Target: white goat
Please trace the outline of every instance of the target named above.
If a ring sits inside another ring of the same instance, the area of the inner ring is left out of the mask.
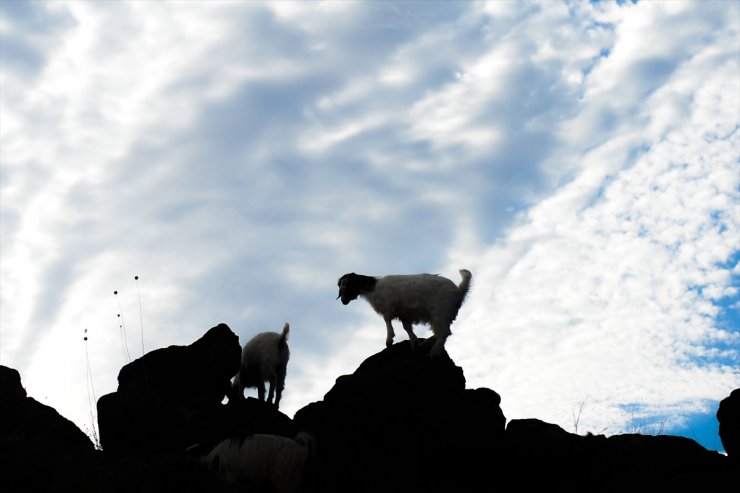
[[[297,493],[307,490],[311,478],[309,469],[310,465],[309,461],[315,454],[315,442],[312,435],[302,431],[293,439],[284,436],[265,434],[255,434],[240,438],[231,438],[221,441],[206,455],[200,459],[223,481],[234,484],[242,483],[266,491],[277,493]]]
[[[387,330],[386,347],[392,345],[395,334],[391,321],[396,318],[400,320],[414,348],[417,338],[413,331],[413,324],[429,324],[436,340],[430,352],[430,356],[437,356],[441,354],[448,336],[451,335],[450,326],[455,319],[469,289],[472,275],[467,269],[459,270],[462,280],[458,286],[448,279],[437,275],[426,274],[406,275],[391,275],[380,277],[375,277],[350,273],[344,275],[338,279],[339,293],[338,298],[345,305],[359,296],[365,298],[375,311],[384,318]]]
[[[269,392],[267,396],[267,402],[272,403],[274,398],[274,405],[278,409],[284,387],[288,363],[290,355],[287,340],[290,328],[288,323],[286,322],[281,333],[273,332],[264,332],[256,335],[243,346],[240,369],[234,379],[229,397],[243,397],[244,388],[257,388],[259,399],[265,401],[265,382],[269,382]]]

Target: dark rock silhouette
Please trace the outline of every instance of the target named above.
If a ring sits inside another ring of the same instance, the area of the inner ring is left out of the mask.
[[[719,423],[719,435],[726,453],[740,464],[740,388],[732,391],[728,397],[720,401],[716,416]]]
[[[455,366],[445,351],[438,358],[427,358],[430,345],[421,345],[413,352],[408,341],[403,341],[388,348],[364,361],[354,374],[340,377],[322,401],[311,404],[295,413],[295,422],[299,427],[316,435],[318,452],[317,465],[317,490],[323,492],[436,491],[475,491],[475,485],[488,482],[491,468],[486,462],[493,457],[503,442],[505,419],[499,406],[500,398],[494,391],[487,389],[466,390],[462,368]]]
[[[27,396],[18,371],[4,366],[0,366],[0,489],[6,493],[14,492],[51,491],[54,487],[67,482],[66,473],[82,463],[86,463],[92,458],[94,451],[93,443],[74,423],[61,416],[56,410]]]
[[[367,358],[352,375],[340,376],[322,401],[308,404],[291,419],[267,403],[251,397],[222,404],[230,378],[237,372],[240,356],[238,337],[222,323],[189,346],[173,346],[153,351],[121,369],[118,390],[99,399],[98,406],[102,450],[96,450],[89,438],[72,423],[52,409],[27,396],[17,371],[0,365],[0,487],[4,493],[27,492],[230,492],[237,491],[266,492],[257,485],[230,485],[220,482],[197,457],[223,438],[253,433],[268,433],[291,437],[304,430],[314,435],[318,448],[304,492],[427,492],[528,490],[545,485],[549,491],[670,491],[694,487],[703,491],[729,484],[737,478],[740,388],[723,400],[717,413],[722,441],[729,456],[706,450],[693,440],[673,436],[617,435],[579,436],[537,419],[505,420],[497,393],[487,388],[466,389],[463,371],[444,352],[440,358],[427,358],[428,344],[413,350],[405,340]]]
[[[536,490],[543,477],[558,491],[596,491],[605,492],[644,491],[681,491],[694,488],[698,491],[707,491],[714,487],[718,489],[735,475],[729,459],[719,453],[707,450],[692,439],[666,435],[650,436],[635,434],[616,435],[609,437],[602,435],[590,435],[582,436],[569,433],[558,426],[535,419],[510,420],[506,428],[507,449],[503,460],[514,468],[523,468],[538,474],[522,475],[519,482],[523,491]]]

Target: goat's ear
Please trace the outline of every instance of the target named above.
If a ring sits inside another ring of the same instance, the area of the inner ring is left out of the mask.
[[[340,277],[337,283],[337,284],[339,288],[339,292],[337,298],[338,299],[340,298],[342,294],[346,287],[346,285],[350,277],[356,275],[353,273],[349,273]]]
[[[352,272],[350,273],[345,274],[339,279],[338,284],[338,286],[341,286],[353,280],[358,277],[359,277],[356,273]]]

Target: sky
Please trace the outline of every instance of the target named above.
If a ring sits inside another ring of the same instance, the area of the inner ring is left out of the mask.
[[[19,370],[28,395],[54,408],[92,437],[96,432],[94,400],[116,390],[119,368],[153,349],[193,343],[213,326],[226,322],[244,343],[261,331],[278,331],[289,321],[291,358],[280,410],[288,416],[325,396],[336,380],[385,347],[385,323],[362,298],[345,306],[337,299],[337,279],[348,271],[369,275],[435,273],[459,283],[461,267],[473,272],[472,288],[453,325],[446,352],[464,372],[467,388],[487,387],[498,392],[506,419],[538,418],[573,433],[677,435],[692,438],[710,450],[723,451],[715,415],[719,402],[740,385],[740,3],[733,1],[476,2],[350,1],[4,1],[0,2],[0,364]],[[408,338],[397,321],[396,342]],[[420,325],[415,334],[428,338],[430,329]]]

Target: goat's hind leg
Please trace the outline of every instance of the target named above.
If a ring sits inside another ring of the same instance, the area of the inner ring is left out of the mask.
[[[287,367],[287,362],[285,367],[279,367],[276,378],[276,383],[275,400],[274,404],[276,409],[278,409],[285,384],[286,375]]]
[[[274,404],[276,409],[279,408],[282,392],[284,388],[280,383],[280,381],[278,381],[278,383],[276,387],[275,398]]]
[[[269,390],[267,398],[267,403],[272,403],[274,398],[275,386],[275,379],[270,377],[269,382]]]
[[[449,325],[442,325],[432,324],[432,329],[434,336],[435,341],[433,346],[428,355],[430,357],[435,357],[440,356],[444,349],[445,343],[447,339],[451,334],[450,330]]]
[[[409,337],[410,342],[412,350],[416,348],[418,343],[417,338],[413,331],[413,326],[410,322],[404,321],[402,321],[404,330],[406,331]]]

